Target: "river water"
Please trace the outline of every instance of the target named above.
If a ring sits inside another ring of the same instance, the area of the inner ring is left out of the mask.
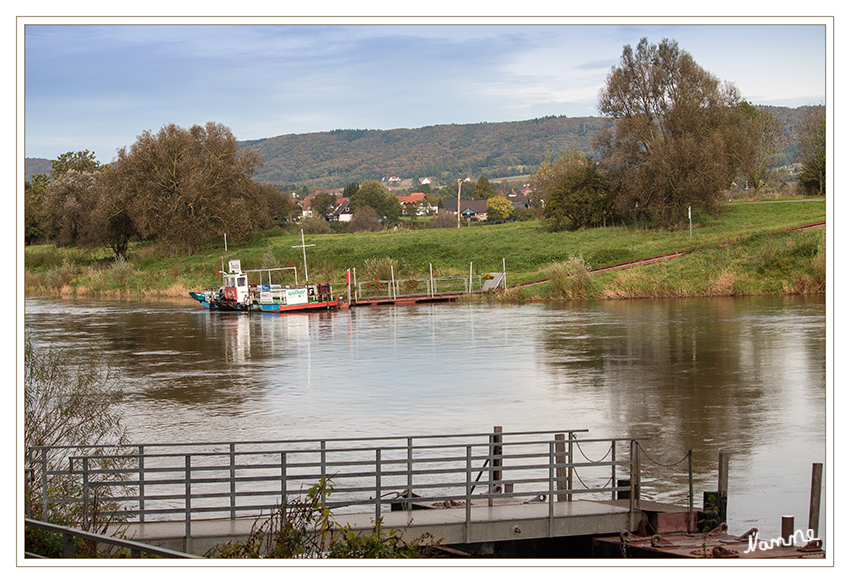
[[[693,449],[696,504],[701,507],[703,490],[716,490],[719,451],[730,453],[728,523],[733,535],[758,526],[762,539],[779,536],[781,515],[795,515],[797,528],[806,530],[812,462],[826,462],[826,305],[824,297],[781,297],[620,301],[522,305],[452,304],[371,307],[311,315],[234,314],[207,312],[190,300],[124,301],[28,298],[25,304],[25,327],[35,343],[73,351],[102,350],[110,364],[120,371],[125,395],[121,411],[133,443],[412,435],[487,432],[498,424],[506,431],[586,429],[593,438],[646,437],[643,471],[643,497],[664,502],[687,504],[687,464],[677,463]],[[822,504],[819,534],[824,537],[827,514]]]

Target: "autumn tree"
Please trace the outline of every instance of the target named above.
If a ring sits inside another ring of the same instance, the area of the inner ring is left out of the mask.
[[[568,227],[581,228],[603,225],[613,217],[614,207],[613,196],[599,171],[598,164],[590,157],[576,150],[565,152],[555,163],[548,156],[531,178],[532,183],[537,191],[543,195],[543,213],[547,230],[554,231]]]
[[[758,192],[768,179],[772,168],[776,165],[779,158],[787,145],[787,135],[781,122],[777,117],[767,110],[757,108],[745,100],[739,104],[740,122],[737,126],[740,133],[737,143],[733,148],[741,175],[753,190],[753,195],[758,197]]]
[[[494,223],[503,223],[512,217],[513,206],[509,200],[503,196],[499,195],[487,198],[487,220]]]
[[[211,122],[203,126],[195,125],[187,130],[174,124],[166,125],[156,134],[146,130],[129,149],[122,148],[114,165],[122,193],[130,202],[131,217],[141,237],[160,240],[183,247],[190,253],[196,253],[204,241],[212,235],[227,235],[236,241],[257,228],[265,228],[270,222],[269,209],[261,187],[250,178],[261,163],[260,155],[251,149],[239,149],[236,140],[228,128]]]
[[[826,191],[826,112],[824,106],[814,106],[806,108],[797,131],[798,147],[803,165],[803,170],[798,179],[798,188],[806,195],[823,196]]]
[[[401,204],[396,196],[387,190],[381,183],[376,180],[367,180],[362,184],[357,192],[350,197],[350,208],[354,212],[365,207],[370,207],[375,210],[378,216],[382,220],[384,225],[391,225],[397,223],[401,213]]]
[[[602,166],[618,193],[618,207],[636,218],[641,217],[667,228],[682,223],[690,206],[700,207],[713,214],[719,213],[719,193],[730,184],[736,168],[730,146],[735,117],[733,113],[740,100],[737,88],[723,82],[697,64],[690,54],[680,49],[675,41],[664,39],[659,45],[651,44],[644,37],[634,51],[630,45],[625,46],[618,66],[613,67],[599,96],[598,108],[601,113],[615,122],[613,133],[605,130],[596,144],[603,150]]]

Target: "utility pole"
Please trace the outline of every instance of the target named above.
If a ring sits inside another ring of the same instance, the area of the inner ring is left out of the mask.
[[[460,219],[460,206],[461,186],[463,179],[459,177],[458,182],[458,187],[457,210],[457,228],[461,228]]]

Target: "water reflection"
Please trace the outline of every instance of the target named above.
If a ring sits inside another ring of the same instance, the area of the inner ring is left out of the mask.
[[[670,465],[693,448],[697,492],[715,489],[718,451],[731,452],[730,507],[735,532],[758,523],[764,536],[778,530],[778,516],[790,513],[805,523],[811,463],[825,461],[825,303],[823,298],[765,298],[595,302],[517,306],[466,304],[378,307],[309,315],[231,314],[203,311],[193,302],[139,302],[27,299],[26,327],[36,342],[76,352],[99,347],[122,372],[125,386],[124,416],[134,441],[207,441],[480,432],[501,424],[508,431],[587,428],[594,437],[645,436],[651,460]],[[644,489],[652,497],[682,503],[687,489],[686,467],[663,468],[646,459]],[[589,457],[603,454],[588,448]]]

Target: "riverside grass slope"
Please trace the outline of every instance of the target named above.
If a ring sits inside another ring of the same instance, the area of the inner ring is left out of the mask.
[[[810,293],[826,293],[826,230],[776,232],[826,219],[826,206],[823,199],[729,204],[718,219],[695,213],[692,238],[687,227],[673,231],[624,226],[546,233],[538,221],[446,229],[420,229],[351,234],[306,235],[307,264],[310,281],[327,281],[342,286],[347,268],[356,268],[358,281],[380,277],[374,267],[393,263],[395,278],[427,277],[432,266],[435,276],[468,274],[471,267],[476,275],[500,270],[505,259],[509,285],[545,279],[542,283],[506,289],[488,297],[508,301],[540,301],[570,299],[606,299]],[[128,261],[115,261],[106,251],[34,245],[25,249],[26,295],[49,295],[105,297],[170,297],[190,299],[187,292],[220,285],[219,271],[224,257],[223,242],[211,241],[199,254],[177,257],[154,244],[137,244],[131,248]],[[245,244],[228,244],[227,257],[240,259],[245,270],[298,264],[300,283],[304,282],[300,232],[295,228],[257,233]],[[585,270],[680,250],[688,252],[672,261],[607,273],[587,274]]]

